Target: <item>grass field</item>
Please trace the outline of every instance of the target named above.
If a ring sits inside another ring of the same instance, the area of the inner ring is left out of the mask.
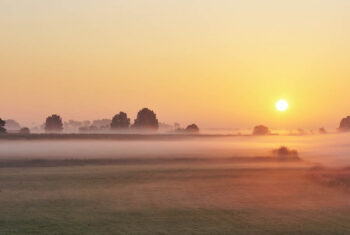
[[[350,178],[348,169],[334,170],[323,168],[311,169],[307,167],[297,167],[289,163],[280,163],[273,167],[263,164],[259,167],[250,163],[242,165],[232,163],[198,162],[175,162],[148,164],[133,162],[122,164],[115,162],[109,165],[93,163],[79,165],[59,164],[23,164],[19,167],[13,166],[1,166],[0,171],[0,234],[350,234]]]
[[[350,167],[348,135],[325,135],[321,136],[218,137],[185,137],[178,139],[167,138],[159,140],[160,136],[138,140],[21,140],[13,140],[5,139],[0,141],[0,234],[263,234],[350,234]],[[272,149],[284,145],[299,151],[299,158],[280,158],[272,155]]]

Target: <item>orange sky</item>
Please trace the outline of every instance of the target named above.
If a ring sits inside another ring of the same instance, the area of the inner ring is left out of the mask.
[[[202,127],[250,128],[256,124],[264,124],[274,128],[301,128],[336,127],[342,117],[350,114],[349,88],[350,84],[350,2],[346,0],[310,0],[306,1],[250,0],[244,1],[212,0],[148,0],[118,1],[98,0],[52,1],[38,0],[28,1],[4,0],[0,3],[0,100],[0,117],[4,119],[13,118],[26,125],[42,123],[47,115],[58,112],[64,119],[84,120],[88,119],[109,118],[121,110],[127,112],[133,119],[140,108],[148,107],[156,111],[160,121],[169,123],[178,122],[185,124],[196,122]],[[289,100],[290,108],[286,113],[278,113],[273,105],[280,97]]]

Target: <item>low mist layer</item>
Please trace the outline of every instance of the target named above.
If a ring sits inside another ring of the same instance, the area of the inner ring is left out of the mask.
[[[130,141],[126,140],[121,141],[113,140],[35,140],[27,141],[23,140],[9,141],[4,140],[0,141],[0,160],[19,159],[44,159],[48,160],[59,159],[113,159],[134,158],[138,159],[149,158],[158,158],[162,159],[171,158],[186,158],[190,159],[199,158],[209,158],[216,159],[238,157],[242,157],[273,156],[273,150],[282,146],[297,150],[299,157],[305,161],[315,163],[319,163],[325,166],[337,166],[341,167],[350,165],[350,147],[348,143],[349,134],[334,134],[332,135],[296,136],[261,136],[257,137],[247,136],[225,137],[190,138],[170,140],[165,138],[164,140],[134,140]]]

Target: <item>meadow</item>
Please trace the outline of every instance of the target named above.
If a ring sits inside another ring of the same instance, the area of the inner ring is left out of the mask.
[[[240,137],[153,141],[76,141],[0,141],[0,234],[346,234],[350,232],[350,169],[346,159],[348,152],[345,135],[285,137],[278,136],[262,137]],[[300,159],[283,160],[271,154],[271,148],[279,147],[280,143],[299,150]]]

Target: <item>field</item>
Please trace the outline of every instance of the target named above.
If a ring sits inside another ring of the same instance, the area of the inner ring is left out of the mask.
[[[227,157],[224,150],[215,150],[224,157],[214,158],[210,155],[191,157],[193,153],[186,147],[187,154],[167,152],[176,147],[164,147],[165,143],[149,143],[149,145],[163,146],[163,155],[145,149],[145,158],[138,152],[131,153],[125,158],[109,156],[107,145],[119,145],[113,141],[107,144],[99,142],[101,155],[109,158],[94,158],[86,153],[80,153],[89,157],[83,159],[78,153],[59,158],[51,151],[57,147],[46,143],[47,149],[40,149],[47,158],[34,158],[27,143],[0,143],[0,147],[8,146],[8,152],[0,151],[0,234],[346,234],[350,233],[350,169],[345,167],[330,167],[303,160],[282,161],[272,157]],[[11,148],[12,144],[29,150],[17,158],[13,157],[15,150]],[[77,147],[67,144],[69,152],[75,152]],[[4,158],[8,153],[13,159]],[[38,143],[29,143],[36,148]],[[175,142],[176,146],[186,144]],[[158,157],[150,157],[151,152]],[[139,145],[140,150],[146,145]],[[85,144],[78,148],[86,148]]]

